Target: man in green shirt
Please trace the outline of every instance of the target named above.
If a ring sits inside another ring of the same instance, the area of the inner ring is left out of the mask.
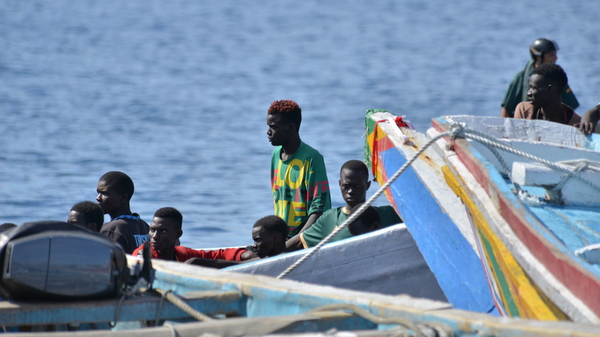
[[[289,100],[280,100],[272,103],[268,110],[267,121],[268,129],[267,133],[269,141],[276,147],[272,153],[271,166],[271,184],[274,201],[274,214],[282,218],[287,224],[289,228],[289,237],[309,228],[321,215],[325,211],[331,208],[331,204],[328,180],[323,156],[315,149],[300,140],[299,131],[301,120],[301,109],[296,102]]]
[[[521,102],[527,102],[527,92],[529,88],[529,80],[534,68],[545,63],[555,63],[559,57],[557,57],[558,45],[551,39],[541,38],[534,41],[530,47],[531,60],[526,65],[524,69],[517,73],[511,82],[501,104],[501,117],[513,117],[516,106]],[[580,105],[568,84],[564,89],[561,97],[563,103],[575,110]]]
[[[370,185],[368,168],[362,161],[356,160],[350,160],[343,165],[340,171],[340,177],[339,184],[343,199],[347,205],[326,211],[311,227],[299,234],[293,237],[286,242],[288,250],[296,250],[315,246],[324,238],[332,232],[348,218],[353,208],[360,204],[364,203],[366,199],[366,193]],[[381,227],[385,227],[402,222],[402,220],[391,206],[381,206],[376,208],[379,214]],[[348,228],[346,228],[332,238],[331,242],[341,240],[353,236]]]

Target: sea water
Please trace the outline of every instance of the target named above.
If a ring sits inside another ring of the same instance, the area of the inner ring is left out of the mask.
[[[130,206],[149,223],[155,210],[166,205],[178,208],[184,215],[183,245],[195,247],[233,246],[251,244],[251,225],[259,218],[273,213],[268,166],[272,149],[266,138],[266,111],[272,100],[295,99],[303,109],[301,137],[325,156],[334,208],[343,204],[337,184],[339,168],[346,160],[363,158],[364,114],[368,108],[387,109],[396,115],[406,115],[419,131],[425,131],[432,117],[448,114],[499,115],[501,99],[512,77],[528,62],[528,45],[538,37],[554,38],[560,46],[558,63],[564,67],[584,112],[600,101],[600,36],[599,32],[600,2],[587,0],[535,2],[527,0],[485,1],[474,0],[322,1],[307,0],[221,1],[172,0],[54,1],[5,0],[0,3],[0,222],[20,223],[45,219],[65,220],[70,207],[78,201],[94,199],[97,179],[107,171],[120,170],[131,176],[137,188]],[[382,196],[375,204],[388,202]],[[379,186],[373,184],[369,196]]]

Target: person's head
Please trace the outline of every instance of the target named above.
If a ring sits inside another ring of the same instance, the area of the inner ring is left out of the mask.
[[[268,109],[267,120],[268,129],[267,134],[269,140],[273,146],[284,145],[292,138],[298,137],[300,125],[302,120],[301,109],[296,102],[289,100],[280,100],[272,103]]]
[[[74,205],[69,212],[67,222],[81,227],[86,228],[93,232],[99,232],[101,228],[104,221],[104,213],[101,207],[96,203],[89,201],[83,201]]]
[[[0,232],[3,232],[12,228],[17,227],[19,227],[16,224],[12,223],[4,223],[0,225]]]
[[[354,221],[348,225],[348,229],[352,235],[359,235],[367,233],[381,228],[380,223],[380,216],[378,210],[372,206],[369,206]],[[355,213],[363,204],[357,204],[352,210],[351,214]]]
[[[369,188],[371,183],[369,180],[369,172],[367,167],[361,160],[350,160],[343,164],[340,170],[340,177],[339,184],[342,196],[345,202],[347,208],[351,208],[358,204],[363,203],[366,199],[366,193]]]
[[[556,103],[561,101],[561,96],[564,89],[568,83],[568,78],[562,67],[556,64],[542,64],[534,69],[529,80],[529,89],[527,92],[527,98],[535,107],[545,107],[552,102]]]
[[[279,217],[274,215],[270,215],[259,219],[254,225],[252,231],[252,237],[254,241],[254,245],[253,246],[257,254],[261,258],[268,257],[277,255],[285,251],[285,243],[288,233],[288,227],[285,221]]]
[[[149,228],[149,233],[150,243],[155,250],[160,251],[165,249],[174,247],[183,233],[182,228],[182,224],[183,218],[181,213],[176,209],[172,207],[166,207],[156,210]]]
[[[110,171],[103,175],[99,180],[97,186],[97,195],[96,199],[105,214],[111,214],[120,209],[127,208],[128,211],[130,200],[134,192],[134,186],[133,182],[129,176],[122,172],[116,171]]]
[[[532,58],[538,65],[546,63],[554,63],[558,60],[557,53],[559,48],[556,42],[552,40],[544,38],[540,38],[535,40],[530,46],[530,54]]]

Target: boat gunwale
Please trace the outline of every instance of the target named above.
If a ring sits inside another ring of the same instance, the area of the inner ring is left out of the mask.
[[[578,298],[583,302],[594,312],[596,316],[600,316],[600,300],[595,300],[589,293],[600,294],[600,279],[592,270],[592,266],[587,266],[579,263],[575,255],[565,247],[561,247],[555,238],[556,242],[540,233],[534,226],[543,227],[543,223],[512,193],[508,194],[501,190],[506,186],[499,186],[494,182],[501,178],[500,174],[495,169],[489,170],[493,165],[484,158],[467,139],[458,138],[453,140],[446,136],[447,141],[451,144],[456,155],[487,193],[491,200],[495,200],[495,206],[517,236],[534,256],[563,284]],[[439,132],[446,132],[450,130],[448,121],[440,118],[432,119],[433,128]],[[582,278],[587,282],[580,282]]]

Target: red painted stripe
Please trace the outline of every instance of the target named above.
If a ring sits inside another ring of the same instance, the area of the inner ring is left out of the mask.
[[[523,220],[525,215],[516,210],[513,204],[509,202],[503,194],[489,178],[486,170],[480,166],[480,162],[471,157],[470,145],[452,142],[457,155],[490,197],[494,194],[498,196],[499,212],[506,220],[517,236],[531,252],[552,274],[593,311],[600,317],[600,280],[572,261],[570,257],[557,249],[534,229],[532,225]]]

